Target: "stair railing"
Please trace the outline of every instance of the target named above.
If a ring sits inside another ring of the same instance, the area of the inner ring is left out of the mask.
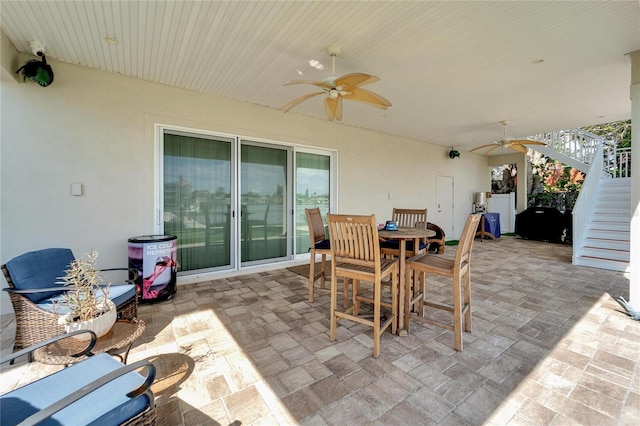
[[[549,132],[539,134],[529,137],[529,139],[539,141],[545,143],[548,148],[572,158],[585,164],[591,164],[598,148],[604,142],[604,138],[581,129],[568,129]]]
[[[605,171],[614,178],[631,178],[631,147],[619,148],[613,146],[609,154],[604,157],[609,161],[605,165]]]
[[[605,144],[599,143],[592,157],[592,161],[589,166],[589,169],[583,182],[581,188],[579,195],[572,212],[572,232],[573,254],[573,264],[580,255],[580,249],[583,245],[583,241],[587,223],[589,218],[589,214],[592,210],[593,201],[602,177],[607,176],[604,170],[604,158],[603,151]]]

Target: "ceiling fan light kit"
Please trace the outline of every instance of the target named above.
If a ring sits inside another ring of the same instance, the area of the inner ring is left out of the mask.
[[[529,139],[518,140],[507,136],[507,127],[510,122],[509,120],[503,120],[499,122],[504,126],[503,136],[502,138],[489,144],[482,145],[468,151],[471,152],[487,148],[486,151],[482,153],[483,157],[488,155],[497,148],[509,148],[522,153],[526,153],[527,149],[526,145],[546,145],[546,144],[538,141],[528,140]]]
[[[310,84],[320,88],[323,91],[314,92],[297,98],[284,105],[281,110],[286,112],[303,102],[316,96],[326,94],[324,102],[325,112],[329,121],[337,120],[342,121],[342,99],[357,101],[382,109],[386,109],[391,106],[390,102],[381,96],[377,94],[361,88],[361,86],[379,81],[378,77],[363,73],[352,73],[341,76],[337,76],[335,70],[335,58],[343,51],[339,45],[333,44],[326,49],[332,59],[332,75],[320,81],[302,80],[293,80],[284,85],[305,84]]]

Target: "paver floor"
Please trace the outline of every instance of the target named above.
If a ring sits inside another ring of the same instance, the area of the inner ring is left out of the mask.
[[[314,303],[307,303],[307,278],[284,269],[180,286],[174,300],[139,307],[139,316],[147,322],[146,334],[135,343],[128,361],[149,359],[158,365],[158,378],[154,386],[157,399],[159,425],[299,424],[314,425],[404,424],[471,425],[487,424],[530,425],[636,425],[640,416],[640,323],[626,316],[614,299],[619,296],[628,297],[628,278],[622,273],[571,265],[571,246],[537,242],[504,236],[499,240],[475,241],[472,264],[473,331],[464,335],[464,352],[452,351],[452,332],[414,322],[407,337],[383,334],[379,359],[372,358],[371,329],[348,321],[339,322],[337,342],[329,341],[329,295],[317,294]],[[23,361],[2,368],[0,390],[4,392],[59,368]],[[451,282],[443,278],[430,277],[430,297],[443,303],[450,299]],[[11,317],[3,314],[2,350],[10,350],[13,331]],[[452,257],[456,247],[447,247],[444,256]]]

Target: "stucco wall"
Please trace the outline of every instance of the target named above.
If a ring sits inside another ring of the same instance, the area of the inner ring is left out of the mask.
[[[490,189],[490,177],[486,158],[463,152],[461,158],[449,161],[447,148],[361,129],[264,107],[201,94],[49,60],[55,72],[55,82],[47,88],[6,78],[1,84],[1,182],[0,263],[26,251],[47,247],[70,247],[78,256],[94,248],[100,252],[99,266],[125,266],[127,259],[127,237],[154,232],[156,170],[154,124],[160,123],[279,141],[337,149],[339,158],[339,212],[375,214],[381,221],[389,217],[393,207],[427,207],[435,216],[436,176],[439,172],[455,178],[455,234],[461,232],[466,216],[471,210],[472,192]],[[85,195],[71,196],[71,183],[82,183]],[[11,53],[3,42],[3,56]],[[3,294],[3,312],[7,305]],[[30,58],[21,56],[20,63]]]

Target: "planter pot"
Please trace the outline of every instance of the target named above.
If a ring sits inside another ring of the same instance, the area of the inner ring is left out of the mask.
[[[117,318],[117,314],[116,307],[111,300],[107,300],[106,302],[110,307],[109,311],[93,319],[87,321],[65,322],[65,328],[67,333],[78,330],[85,330],[87,329],[95,332],[98,338],[104,335],[111,330]],[[90,340],[90,334],[81,334],[72,337],[78,340]]]

